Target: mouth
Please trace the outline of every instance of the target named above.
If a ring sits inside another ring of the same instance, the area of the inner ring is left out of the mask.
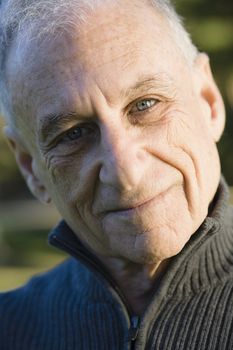
[[[164,197],[170,189],[172,187],[170,187],[165,190],[164,190],[150,198],[136,204],[131,205],[126,207],[121,207],[114,209],[106,210],[103,214],[105,215],[116,215],[125,216],[132,215],[135,213],[141,214],[139,213],[142,212],[146,210]]]
[[[158,197],[156,196],[154,197],[153,197],[138,204],[133,205],[129,207],[116,209],[114,210],[110,210],[106,211],[106,214],[113,213],[129,213],[135,210],[139,210],[139,209],[144,207],[153,201],[155,197]]]

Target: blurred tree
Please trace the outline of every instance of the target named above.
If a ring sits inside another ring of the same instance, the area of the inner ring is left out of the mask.
[[[19,171],[14,158],[13,154],[10,149],[2,133],[0,131],[0,200],[10,199],[14,199],[22,197],[30,197],[30,194]],[[0,130],[3,125],[3,120],[0,119]]]
[[[225,102],[227,118],[225,131],[219,144],[219,148],[222,164],[223,172],[229,184],[233,186],[233,0],[224,0],[220,1],[214,0],[177,0],[176,4],[178,11],[185,19],[185,24],[199,50],[207,52],[209,56],[214,76],[223,96]]]

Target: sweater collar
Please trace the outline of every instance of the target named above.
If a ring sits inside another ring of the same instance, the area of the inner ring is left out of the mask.
[[[223,177],[222,177],[217,191],[213,201],[210,207],[208,215],[205,220],[178,255],[172,258],[168,270],[163,279],[161,286],[162,289],[166,284],[167,295],[178,295],[182,297],[189,294],[197,293],[208,288],[212,285],[221,282],[221,278],[227,278],[226,269],[230,268],[233,251],[233,240],[232,236],[233,228],[233,213],[232,208],[229,204],[229,189]]]

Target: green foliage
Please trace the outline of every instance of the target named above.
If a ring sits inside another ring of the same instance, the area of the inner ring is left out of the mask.
[[[16,163],[14,157],[6,140],[1,131],[4,123],[0,117],[0,201],[7,199],[14,199],[22,197],[29,196],[29,190],[27,189],[23,179],[20,173]]]
[[[26,282],[31,276],[44,271],[59,263],[66,258],[66,255],[55,249],[48,246],[47,241],[48,230],[20,231],[16,230],[14,231],[5,231],[4,234],[0,234],[0,273],[1,277],[0,282],[0,291],[16,288]]]
[[[0,140],[0,170],[1,168],[0,175],[0,182],[4,182],[8,181],[9,178],[9,174],[12,174],[13,177],[17,176],[18,172],[16,164],[13,156],[9,150],[9,148],[6,142],[1,135]]]

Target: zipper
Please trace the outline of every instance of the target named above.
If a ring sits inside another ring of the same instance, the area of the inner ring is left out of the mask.
[[[108,272],[103,265],[93,254],[88,252],[84,247],[82,251],[80,247],[76,246],[76,249],[61,239],[55,233],[50,236],[50,241],[53,241],[53,245],[67,252],[75,258],[82,262],[87,266],[92,269],[93,269],[99,273],[101,277],[105,279],[111,286],[119,297],[126,310],[127,315],[130,322],[130,326],[128,340],[130,343],[130,350],[134,350],[136,340],[138,335],[140,324],[140,317],[136,315],[133,315],[133,312],[124,295],[111,277]]]
[[[129,341],[131,342],[131,346],[130,349],[133,350],[135,349],[135,343],[138,335],[140,324],[140,317],[136,315],[135,315],[131,317],[131,324],[129,332]]]

